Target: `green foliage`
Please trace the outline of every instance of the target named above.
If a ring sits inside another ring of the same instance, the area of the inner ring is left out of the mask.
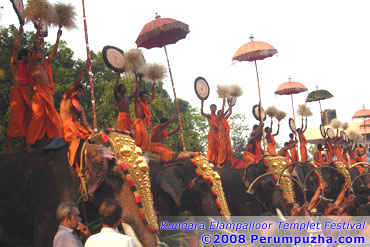
[[[247,139],[248,131],[250,130],[247,124],[246,125],[247,120],[246,116],[243,114],[232,114],[228,121],[230,126],[230,137],[232,141],[233,150],[234,154],[234,159],[243,159],[243,154],[247,143]]]
[[[90,52],[92,67],[92,71],[93,75],[92,79],[94,91],[97,124],[99,129],[106,127],[116,127],[116,122],[118,111],[114,98],[113,91],[114,84],[117,78],[117,74],[113,72],[105,66],[101,52],[96,53],[92,51]],[[80,73],[85,65],[85,61],[77,60],[73,58],[74,52],[70,49],[65,41],[61,40],[54,60],[52,64],[53,75],[55,84],[54,99],[55,108],[59,113],[59,106],[63,95],[73,83]],[[12,78],[10,70],[10,59],[13,49],[14,40],[18,32],[17,28],[13,24],[7,28],[0,29],[0,68],[5,71],[6,75],[0,82],[0,135],[5,136],[9,117],[9,94],[12,84]],[[207,129],[207,122],[199,113],[197,109],[193,108],[190,103],[182,99],[178,99],[179,106],[183,128],[185,142],[187,150],[205,152],[207,137],[206,133]],[[151,125],[149,128],[149,134],[154,126],[158,124],[161,117],[165,117],[169,118],[175,110],[175,104],[165,89],[164,91],[162,81],[157,84],[157,93],[154,101],[148,106],[152,113],[151,118]],[[93,128],[92,117],[92,112],[90,88],[88,73],[86,73],[81,83],[85,88],[84,96],[81,102],[85,109],[87,120]],[[164,140],[163,143],[169,146],[176,152],[182,151],[182,143],[179,131],[177,134]],[[32,49],[35,34],[32,32],[25,32],[21,38],[20,47],[24,48]],[[129,76],[126,76],[120,79],[120,83],[125,84],[129,95],[135,92],[135,79]],[[46,55],[50,54],[54,46],[44,42],[41,52]],[[178,127],[178,119],[177,115],[168,128],[169,132]],[[146,90],[151,96],[151,84],[144,81],[141,90]],[[130,111],[133,121],[135,117],[133,100],[130,105]],[[5,150],[6,142],[2,141],[0,145],[0,152]]]

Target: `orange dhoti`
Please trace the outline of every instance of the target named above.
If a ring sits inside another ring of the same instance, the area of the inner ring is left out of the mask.
[[[338,148],[334,147],[334,153],[336,156],[338,161],[340,161],[344,163],[344,160],[342,154],[342,148]]]
[[[165,146],[159,142],[152,142],[151,145],[151,151],[154,153],[160,154],[161,156],[161,160],[167,162],[169,162],[171,159],[173,155],[174,151],[172,149]]]
[[[89,135],[89,131],[87,129],[80,125],[80,123],[72,118],[70,118],[70,119],[63,123],[64,137],[65,141],[69,143],[69,159],[71,167],[75,162],[75,160],[76,154],[80,143],[80,139],[85,140],[87,139]]]
[[[277,154],[275,150],[275,145],[272,143],[268,143],[267,146],[267,150],[270,155],[276,155]]]
[[[308,158],[307,147],[305,143],[300,143],[300,154],[301,156],[300,161],[306,162],[307,160],[308,162]]]
[[[62,124],[59,115],[54,107],[54,103],[53,99],[51,86],[47,85],[34,85],[33,90],[32,117],[28,130],[26,140],[27,143],[33,143],[47,135],[48,138],[57,137],[63,137],[63,133]]]
[[[150,143],[150,138],[143,119],[137,118],[136,118],[134,122],[134,127],[135,133],[134,137],[135,141],[135,144],[143,150],[141,151],[149,151]]]
[[[123,112],[119,112],[119,114],[117,118],[116,128],[120,130],[124,130],[131,131],[133,123],[131,119],[131,115],[128,113]]]
[[[245,167],[247,167],[251,164],[255,164],[256,162],[256,158],[255,154],[251,153],[247,151],[244,151],[243,158],[244,161],[246,161]]]
[[[219,135],[217,131],[211,130],[210,130],[208,134],[208,145],[207,156],[207,160],[212,163],[217,164],[218,155],[219,149]]]
[[[11,138],[23,137],[27,135],[27,131],[32,115],[30,96],[30,88],[26,86],[13,86],[10,92],[9,104],[10,106],[10,115],[7,133],[7,136]]]
[[[228,132],[220,132],[219,147],[218,160],[217,158],[218,165],[225,163],[225,162],[233,160],[233,152],[230,137]]]
[[[296,147],[292,148],[290,148],[291,163],[292,162],[294,162],[299,161],[298,152]]]

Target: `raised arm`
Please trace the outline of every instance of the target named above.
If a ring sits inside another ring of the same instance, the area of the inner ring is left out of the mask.
[[[226,112],[227,114],[226,113],[225,119],[227,119],[231,116],[232,112],[232,103],[231,105],[230,103],[229,108]]]
[[[40,37],[41,27],[41,23],[42,22],[38,21],[37,28],[34,41],[33,49],[31,57],[31,61],[32,61],[36,60],[36,53],[40,50],[40,46],[41,44],[39,43],[42,43],[43,39],[44,38]]]
[[[208,118],[211,118],[211,115],[209,114],[204,113],[203,109],[204,107],[204,100],[201,100],[201,115]]]
[[[20,25],[18,34],[14,42],[14,44],[12,56],[10,60],[10,66],[12,69],[17,66],[18,55],[20,39],[23,32],[23,25]]]
[[[48,61],[51,65],[55,57],[56,53],[58,49],[60,38],[62,34],[62,30],[59,28],[57,35],[57,39],[52,52],[48,57]]]
[[[136,78],[135,91],[135,101],[138,102],[140,101],[139,93],[140,89],[140,85],[141,79],[140,80],[139,76],[135,75],[137,76],[134,78]]]
[[[73,84],[64,95],[63,98],[67,98],[71,97],[72,94],[74,90],[80,83],[84,76],[84,75],[88,69],[90,63],[88,62],[90,61],[86,61],[85,67],[83,69]]]
[[[119,101],[120,97],[120,95],[118,91],[118,87],[120,78],[121,78],[120,73],[117,73],[117,77],[116,82],[114,86],[114,96],[116,101]]]
[[[165,128],[173,121],[176,114],[176,112],[174,112],[171,116],[168,121],[165,122],[160,124],[161,127],[164,128]]]
[[[150,100],[149,100],[147,104],[149,104],[155,99],[156,93],[156,84],[154,83],[152,83],[152,95]]]
[[[273,135],[273,136],[277,136],[279,133],[280,126],[280,122],[278,122],[278,128],[276,133],[274,134]]]
[[[302,127],[302,132],[304,133],[306,131],[307,127],[307,116],[305,119],[305,125],[303,129]]]

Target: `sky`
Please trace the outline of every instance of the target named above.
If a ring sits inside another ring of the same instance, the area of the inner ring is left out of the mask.
[[[323,109],[335,109],[339,120],[343,122],[352,121],[353,114],[364,106],[370,108],[369,96],[370,38],[370,0],[258,0],[233,0],[229,1],[209,0],[195,1],[159,0],[155,1],[143,0],[130,1],[106,0],[102,1],[86,0],[85,4],[90,48],[96,52],[101,51],[104,46],[109,45],[115,46],[125,51],[136,47],[135,41],[143,26],[154,19],[156,12],[164,18],[173,18],[188,24],[190,31],[186,38],[172,45],[167,46],[177,97],[187,100],[195,107],[200,108],[200,101],[196,96],[194,90],[194,80],[199,76],[204,77],[209,84],[211,93],[204,106],[207,112],[210,104],[215,103],[221,108],[222,100],[218,98],[216,91],[218,85],[238,84],[244,91],[232,112],[246,114],[249,127],[257,122],[251,114],[253,105],[258,104],[258,94],[256,74],[254,64],[250,62],[233,62],[232,57],[239,47],[250,41],[249,37],[252,33],[255,41],[265,41],[277,49],[278,54],[257,62],[260,80],[263,109],[273,106],[286,112],[288,117],[281,122],[282,134],[275,139],[279,142],[285,142],[288,138],[288,118],[292,117],[291,96],[274,95],[275,90],[290,77],[306,86],[309,92],[293,95],[295,108],[304,103],[308,93],[318,88],[330,91],[335,97],[321,102]],[[82,14],[82,2],[75,0],[59,0],[66,3],[72,3],[76,8],[78,29],[72,31],[64,30],[61,39],[67,41],[68,45],[75,53],[75,58],[86,59],[86,53]],[[19,25],[10,1],[0,1],[0,25],[5,27],[11,24]],[[157,62],[167,66],[165,55],[163,48],[142,49],[147,63]],[[308,119],[308,128],[320,125],[320,112],[318,102],[307,103],[314,115]],[[51,27],[46,41],[54,44],[56,37],[56,29]],[[173,96],[169,75],[164,82],[165,88]],[[33,25],[29,23],[25,25],[25,31],[34,31]]]

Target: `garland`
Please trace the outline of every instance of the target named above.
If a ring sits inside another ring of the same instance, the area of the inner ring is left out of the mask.
[[[210,184],[211,188],[211,192],[216,202],[217,207],[219,210],[221,216],[225,216],[221,208],[221,206],[216,192],[213,187],[213,183],[210,177],[208,176],[201,175],[199,171],[199,168],[195,160],[193,159],[197,156],[200,155],[205,157],[205,154],[198,152],[194,153],[191,153],[190,156],[190,160],[193,165],[195,170],[196,176],[207,181]]]
[[[145,217],[143,206],[141,199],[141,198],[138,192],[134,181],[131,176],[130,172],[127,166],[122,161],[116,165],[119,165],[122,169],[126,179],[127,180],[135,199],[136,204],[139,208],[140,214],[140,216],[148,230],[154,233],[157,233],[157,230],[150,226],[147,221]],[[132,138],[134,137],[134,133],[126,130],[122,130],[110,128],[107,128],[102,130],[104,133],[108,135],[110,133],[115,132],[123,134],[128,135]],[[111,145],[107,136],[103,135],[102,134],[102,139],[105,144],[106,147],[110,147]],[[157,213],[154,209],[154,215],[157,215]],[[153,201],[153,195],[151,192],[151,197]],[[153,204],[153,209],[154,207],[154,202]],[[149,176],[149,180],[150,182],[150,178]]]

